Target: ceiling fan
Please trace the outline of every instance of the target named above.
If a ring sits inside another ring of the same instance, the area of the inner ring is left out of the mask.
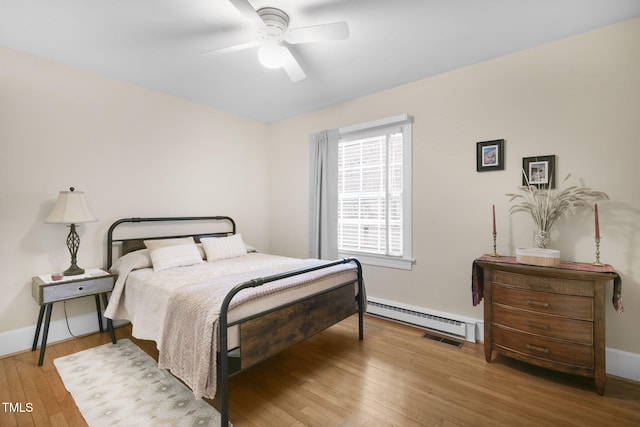
[[[289,16],[282,10],[271,7],[266,7],[256,10],[251,5],[248,0],[229,0],[243,15],[256,25],[258,39],[237,45],[203,52],[202,55],[219,55],[259,46],[258,57],[262,65],[268,68],[283,68],[293,83],[303,79],[307,76],[289,49],[285,44],[299,44],[333,40],[343,40],[349,38],[349,28],[346,22],[337,22],[297,28],[289,28]]]

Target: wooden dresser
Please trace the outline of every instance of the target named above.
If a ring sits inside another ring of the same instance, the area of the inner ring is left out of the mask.
[[[516,359],[547,368],[593,378],[598,394],[603,394],[605,385],[605,353],[606,349],[605,330],[605,285],[619,276],[614,272],[598,272],[573,269],[531,266],[512,262],[508,263],[476,260],[475,266],[481,268],[484,299],[484,341],[486,362],[490,362],[494,351]]]

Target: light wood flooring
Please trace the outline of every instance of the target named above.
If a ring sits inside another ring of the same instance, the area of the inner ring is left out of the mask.
[[[640,426],[640,384],[609,376],[604,396],[597,395],[590,379],[551,372],[498,356],[489,365],[485,362],[481,344],[466,343],[460,348],[422,338],[422,330],[369,316],[365,316],[365,339],[361,343],[357,338],[357,317],[353,316],[308,340],[289,349],[271,359],[232,378],[230,385],[230,415],[234,426],[599,426]],[[0,359],[0,402],[32,403],[33,412],[11,413],[0,409],[1,426],[86,426],[73,400],[66,391],[52,362],[57,357],[109,342],[108,333],[97,333],[48,346],[44,366],[37,367],[38,352],[25,352]],[[117,337],[130,339],[157,359],[156,343],[132,339],[129,325],[116,329]]]

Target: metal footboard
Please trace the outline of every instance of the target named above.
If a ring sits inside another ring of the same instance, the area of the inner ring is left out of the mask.
[[[353,293],[353,284],[357,281],[358,291],[356,297],[359,320],[359,340],[363,340],[364,287],[361,263],[355,258],[345,258],[343,259],[312,267],[295,270],[262,278],[257,278],[240,284],[233,288],[226,296],[222,304],[219,320],[219,340],[218,344],[219,354],[217,359],[218,367],[218,386],[217,391],[220,401],[221,426],[228,427],[229,417],[229,392],[228,383],[231,376],[243,370],[243,366],[231,373],[229,368],[230,358],[228,352],[228,328],[232,326],[246,322],[252,319],[256,319],[287,307],[313,300],[317,298],[322,298],[323,294],[344,289]],[[296,300],[259,314],[230,323],[228,321],[228,310],[232,300],[239,292],[245,289],[258,287],[271,282],[347,263],[355,263],[357,270],[357,278],[341,284],[325,291]],[[354,309],[348,315],[346,310],[342,317],[338,315],[332,325],[354,313]],[[301,341],[331,325],[327,325],[295,342]],[[213,340],[217,339],[214,334]]]

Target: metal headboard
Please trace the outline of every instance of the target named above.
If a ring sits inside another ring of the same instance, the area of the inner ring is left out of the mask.
[[[193,237],[196,242],[199,242],[202,237],[222,237],[236,234],[236,225],[234,220],[227,216],[203,216],[201,217],[176,217],[134,218],[124,218],[116,221],[109,227],[107,238],[107,268],[111,268],[113,261],[113,252],[115,244],[122,244],[122,255],[132,251],[145,248],[143,241],[148,240],[173,238],[188,237]],[[216,222],[225,221],[229,223],[231,230],[204,233],[173,235],[166,235],[160,236],[156,235],[150,236],[141,236],[133,238],[128,238],[114,239],[113,235],[116,227],[124,223],[161,222],[190,222],[188,221]]]

